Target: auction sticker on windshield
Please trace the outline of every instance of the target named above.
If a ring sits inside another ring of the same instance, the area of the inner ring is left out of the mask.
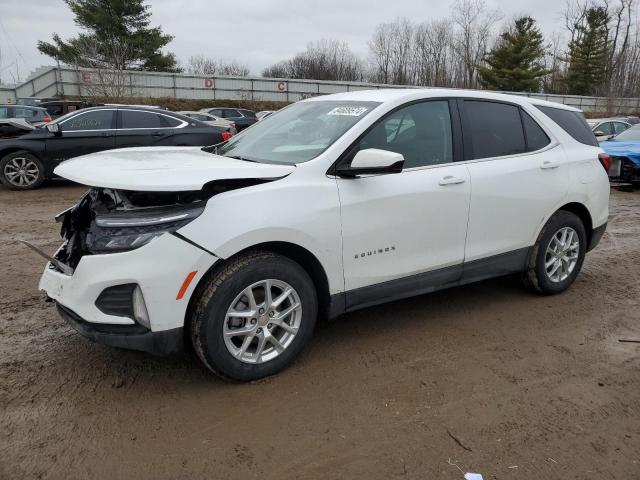
[[[368,107],[356,106],[340,106],[333,109],[326,114],[329,115],[333,115],[354,116],[360,116],[368,110]]]

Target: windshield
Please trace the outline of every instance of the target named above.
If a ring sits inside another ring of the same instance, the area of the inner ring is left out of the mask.
[[[308,161],[319,155],[379,104],[374,102],[313,101],[296,103],[267,117],[241,134],[233,138],[216,150],[219,155],[266,163],[276,163],[295,164]]]
[[[640,126],[633,126],[611,139],[613,141],[640,141]]]

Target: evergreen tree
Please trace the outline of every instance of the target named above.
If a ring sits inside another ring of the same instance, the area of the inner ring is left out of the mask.
[[[513,27],[500,35],[500,39],[496,46],[485,56],[484,61],[486,65],[477,66],[480,84],[485,88],[492,90],[527,92],[540,92],[542,77],[548,73],[543,64],[545,51],[543,44],[543,35],[537,27],[534,19],[530,17],[522,17],[515,20]]]
[[[132,69],[156,71],[179,71],[174,54],[166,54],[161,51],[174,37],[163,34],[160,27],[149,28],[150,18],[149,6],[144,4],[144,0],[64,0],[75,15],[75,22],[83,31],[78,37],[63,41],[58,34],[53,34],[53,43],[38,41],[38,48],[41,52],[63,63],[92,68],[108,68],[118,70]]]
[[[587,10],[584,24],[577,27],[576,39],[569,44],[568,67],[566,81],[568,93],[578,95],[597,95],[607,76],[608,59],[610,51],[608,25],[610,19],[606,7],[592,7]]]

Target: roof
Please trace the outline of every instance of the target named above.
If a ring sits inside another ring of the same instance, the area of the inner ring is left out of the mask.
[[[184,110],[183,110],[173,112],[185,115],[191,114],[206,115],[211,117],[215,117],[214,116],[205,111]]]
[[[87,107],[76,111],[98,110],[102,109],[106,109],[115,110],[113,109],[121,110],[125,110],[130,109],[147,111],[155,113],[175,113],[158,107],[139,105],[110,104],[106,105],[103,105]]]
[[[581,110],[563,104],[512,94],[497,93],[484,90],[447,89],[443,88],[383,88],[380,89],[352,91],[310,98],[303,101],[323,101],[327,100],[342,101],[369,101],[385,103],[398,103],[426,98],[447,97],[468,97],[504,101],[519,104],[530,104],[551,107],[573,111]]]

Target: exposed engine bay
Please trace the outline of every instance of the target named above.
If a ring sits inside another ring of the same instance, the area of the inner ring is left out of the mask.
[[[162,192],[132,191],[93,187],[84,194],[77,204],[56,216],[56,221],[61,223],[61,236],[65,242],[54,258],[74,270],[84,255],[103,254],[121,252],[139,248],[162,234],[174,232],[200,215],[204,210],[207,200],[216,195],[227,191],[263,183],[270,180],[252,179],[234,179],[207,183],[202,190],[194,191]]]

